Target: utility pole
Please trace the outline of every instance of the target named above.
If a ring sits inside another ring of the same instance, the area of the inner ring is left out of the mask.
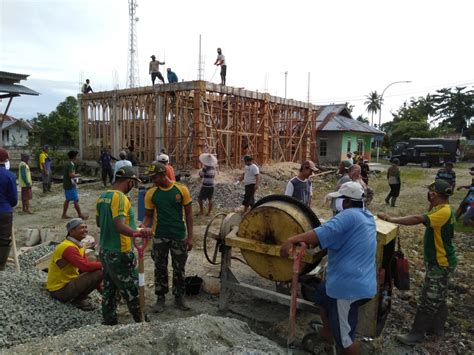
[[[287,99],[287,81],[288,71],[286,71],[284,72],[285,78],[284,98]]]
[[[308,104],[310,101],[310,72],[308,72],[308,84],[307,99]]]
[[[198,68],[198,80],[203,80],[204,76],[204,71],[202,54],[201,49],[201,33],[199,36],[199,49]]]
[[[136,0],[128,0],[129,10],[129,23],[128,46],[128,54],[127,77],[127,87],[132,88],[140,86],[139,73],[138,61],[137,42],[137,38],[136,25],[139,19],[136,15],[136,9],[138,5]]]

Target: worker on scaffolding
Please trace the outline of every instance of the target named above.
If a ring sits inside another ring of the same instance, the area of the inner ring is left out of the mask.
[[[89,78],[88,80],[87,78],[84,84],[83,84],[81,88],[81,92],[84,94],[88,94],[89,92],[93,92],[93,89],[91,87]]]
[[[155,55],[152,55],[151,58],[152,59],[149,64],[149,74],[151,75],[152,85],[156,84],[155,83],[156,78],[158,77],[160,81],[161,81],[164,85],[165,81],[159,69],[159,65],[165,65],[165,62],[163,62],[157,61]]]
[[[168,83],[176,83],[178,82],[178,78],[175,72],[172,71],[171,68],[167,68],[167,75]]]
[[[355,332],[357,325],[359,307],[368,302],[376,293],[376,268],[375,258],[377,245],[376,234],[376,226],[374,217],[365,207],[365,201],[364,190],[359,183],[352,181],[342,184],[338,191],[331,193],[331,197],[342,201],[335,204],[340,207],[339,213],[324,224],[316,228],[289,238],[281,246],[280,255],[286,257],[295,246],[302,242],[314,246],[318,245],[323,249],[328,249],[328,263],[326,280],[322,282],[316,291],[315,296],[316,302],[321,308],[320,314],[322,322],[322,327],[313,322],[312,326],[316,331],[315,336],[321,339],[326,348],[333,347],[334,343],[341,348],[343,354],[357,354],[359,350],[359,344],[355,340]],[[328,349],[335,353],[334,348]]]
[[[218,55],[214,65],[221,66],[220,77],[221,75],[221,85],[226,85],[226,69],[227,67],[225,57],[222,53],[222,52],[221,48],[217,48],[217,51]]]

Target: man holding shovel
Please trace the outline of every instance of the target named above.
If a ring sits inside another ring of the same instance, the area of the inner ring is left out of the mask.
[[[151,231],[148,227],[137,231],[135,225],[135,214],[127,195],[133,189],[136,180],[140,182],[132,166],[125,166],[117,170],[112,189],[102,193],[97,200],[96,209],[97,213],[96,218],[97,225],[100,229],[100,258],[103,266],[104,280],[104,285],[102,305],[103,325],[114,325],[118,323],[116,297],[117,291],[125,299],[129,310],[136,322],[142,322],[143,318],[139,303],[138,274],[135,265],[135,255],[132,248],[132,238],[147,238],[151,236]]]

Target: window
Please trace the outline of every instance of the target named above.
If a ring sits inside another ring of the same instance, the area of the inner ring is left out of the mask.
[[[365,143],[363,139],[358,139],[358,141],[357,150],[359,154],[363,154],[364,152]]]
[[[350,137],[347,141],[347,152],[351,152],[351,139]]]
[[[319,154],[321,156],[327,156],[327,139],[320,139]]]
[[[2,141],[7,142],[9,142],[9,130],[2,130]]]

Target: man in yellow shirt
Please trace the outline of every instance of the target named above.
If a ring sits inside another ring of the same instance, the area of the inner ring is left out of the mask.
[[[21,153],[21,161],[19,165],[19,171],[18,176],[19,184],[21,188],[21,192],[22,208],[23,212],[30,214],[32,213],[30,209],[29,201],[32,199],[32,181],[31,177],[30,168],[28,164],[29,158],[30,158],[28,154]]]
[[[44,145],[42,149],[42,151],[39,156],[39,168],[41,172],[42,178],[43,189],[43,193],[50,192],[51,192],[51,163],[52,161],[48,154],[49,154],[49,147],[48,145]]]
[[[79,308],[86,311],[93,310],[95,307],[85,301],[87,297],[93,290],[98,288],[103,278],[101,262],[91,262],[85,254],[85,248],[82,242],[87,235],[87,226],[83,220],[79,218],[74,218],[69,221],[66,226],[67,230],[67,236],[56,248],[53,254],[48,270],[48,277],[46,287],[52,297],[62,302],[70,302]]]

